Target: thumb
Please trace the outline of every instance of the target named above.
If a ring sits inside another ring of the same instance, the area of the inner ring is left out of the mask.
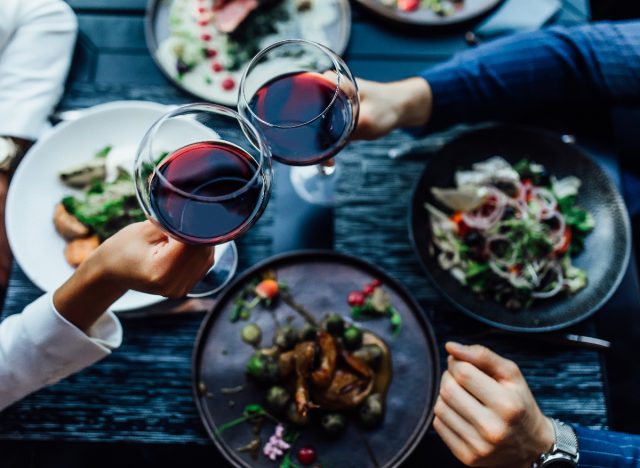
[[[478,345],[467,346],[454,342],[448,342],[445,346],[448,353],[458,360],[468,362],[497,380],[501,380],[510,379],[520,371],[514,362],[500,356],[484,346]]]

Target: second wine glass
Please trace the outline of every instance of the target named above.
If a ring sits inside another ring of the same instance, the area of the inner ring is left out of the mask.
[[[257,54],[245,69],[240,85],[238,111],[261,131],[270,148],[273,158],[282,163],[295,166],[291,171],[292,183],[298,194],[309,202],[327,205],[334,204],[334,186],[339,168],[332,159],[347,143],[357,123],[359,111],[359,104],[357,83],[350,70],[339,56],[321,44],[301,39],[291,39],[278,42],[266,48]]]

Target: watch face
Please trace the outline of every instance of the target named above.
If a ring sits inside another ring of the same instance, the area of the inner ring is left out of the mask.
[[[576,468],[576,464],[570,461],[564,460],[553,460],[546,463],[542,466],[545,468]]]

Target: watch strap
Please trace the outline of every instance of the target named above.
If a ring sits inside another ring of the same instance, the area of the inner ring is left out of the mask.
[[[559,420],[551,419],[551,421],[554,427],[555,435],[555,449],[576,457],[578,456],[578,440],[575,432],[573,428]]]

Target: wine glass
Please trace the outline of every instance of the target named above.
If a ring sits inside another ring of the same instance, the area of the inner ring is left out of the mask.
[[[253,125],[235,111],[215,104],[197,103],[176,108],[159,119],[144,136],[137,153],[134,171],[137,197],[148,218],[172,237],[184,243],[196,245],[216,245],[216,263],[189,296],[200,297],[216,292],[226,285],[236,271],[237,251],[233,240],[249,229],[258,219],[266,207],[270,192],[272,176],[270,151],[259,132]]]
[[[257,54],[247,66],[241,79],[238,101],[238,111],[259,129],[268,143],[274,159],[285,164],[295,166],[291,171],[292,183],[298,194],[309,202],[326,205],[335,205],[334,187],[338,169],[333,158],[346,144],[357,123],[359,111],[358,87],[354,77],[342,59],[328,48],[315,42],[299,39],[282,40],[267,47]]]

